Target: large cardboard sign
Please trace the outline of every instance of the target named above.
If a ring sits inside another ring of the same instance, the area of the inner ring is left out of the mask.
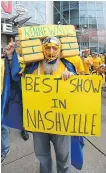
[[[71,36],[76,36],[76,34],[75,27],[72,25],[42,25],[38,26],[31,26],[19,28],[18,31],[20,40],[25,40],[31,38],[42,38],[50,36],[68,36],[66,35]]]
[[[74,76],[65,81],[61,78],[54,78],[53,76],[43,75],[26,75],[22,80],[23,107],[23,124],[25,129],[29,131],[35,132],[39,132],[55,134],[64,135],[87,136],[100,136],[101,120],[101,89],[102,81],[101,76]]]
[[[30,26],[19,28],[18,27],[18,32],[19,36],[20,44],[22,51],[22,56],[24,60],[25,63],[34,62],[44,59],[44,56],[42,46],[42,42],[45,37],[53,37],[55,36],[59,38],[61,43],[61,58],[69,57],[79,55],[79,47],[77,42],[76,33],[75,27],[72,25],[41,25],[39,26]]]

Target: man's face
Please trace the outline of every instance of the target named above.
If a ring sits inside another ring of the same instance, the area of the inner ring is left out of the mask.
[[[57,47],[55,46],[47,46],[46,45],[45,50],[47,54],[47,55],[51,57],[52,56],[53,57],[57,55],[58,51],[58,45]]]
[[[59,57],[60,49],[58,45],[47,45],[43,48],[45,49],[44,53],[45,57],[49,62]]]
[[[84,52],[85,56],[88,56],[90,54],[88,53],[90,52],[86,51]]]

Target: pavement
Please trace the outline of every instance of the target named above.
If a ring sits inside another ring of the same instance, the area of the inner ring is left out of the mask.
[[[30,134],[30,139],[27,141],[25,141],[21,138],[19,130],[11,129],[9,140],[10,145],[11,147],[11,151],[9,155],[8,155],[6,159],[3,163],[1,169],[1,173],[39,173],[39,162],[35,156],[33,146],[32,134]],[[70,173],[106,173],[106,157],[102,154],[96,149],[87,141],[85,139],[84,156],[84,162],[83,167],[81,171],[77,170],[72,166],[72,168],[70,171]],[[88,137],[89,140],[94,144],[103,152],[106,154],[106,92],[102,92],[102,120],[101,133],[101,137]],[[53,167],[54,173],[56,173],[56,167],[55,156],[53,147],[52,145],[52,149]]]

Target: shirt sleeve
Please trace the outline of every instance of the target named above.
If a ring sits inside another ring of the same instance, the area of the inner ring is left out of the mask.
[[[79,73],[84,72],[84,68],[83,63],[80,57],[79,56],[78,65],[78,70],[77,68],[78,72]]]

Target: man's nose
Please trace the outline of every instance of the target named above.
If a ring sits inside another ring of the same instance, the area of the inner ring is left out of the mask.
[[[51,46],[51,53],[55,52],[54,51],[54,50]]]

